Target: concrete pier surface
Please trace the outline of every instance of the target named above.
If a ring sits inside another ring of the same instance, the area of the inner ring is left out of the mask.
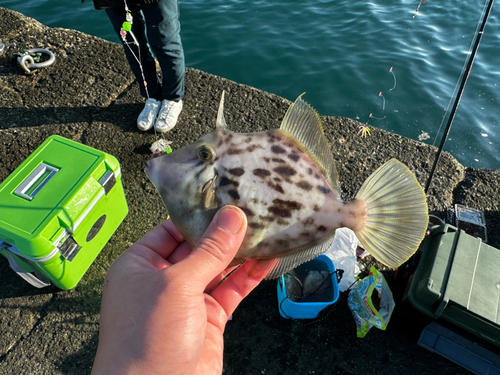
[[[144,172],[144,163],[151,157],[150,146],[155,140],[154,132],[139,132],[135,122],[144,102],[124,55],[122,46],[73,30],[47,27],[17,12],[0,7],[0,43],[16,43],[16,47],[7,47],[0,60],[0,182],[4,180],[50,135],[57,134],[114,155],[121,163],[124,187],[129,207],[129,214],[76,288],[70,291],[61,291],[54,287],[35,289],[11,271],[6,260],[0,256],[0,374],[90,374],[97,343],[102,282],[111,264],[129,246],[167,217],[162,201]],[[242,303],[227,326],[225,334],[224,374],[464,374],[468,372],[459,366],[418,346],[415,337],[402,324],[382,331],[373,328],[365,338],[357,339],[355,325],[343,294],[325,318],[314,322],[289,321],[279,316],[275,280],[264,282]],[[166,135],[176,150],[214,129],[218,106],[222,91],[226,92],[225,119],[233,131],[250,132],[278,127],[293,97],[286,99],[188,67],[186,74],[186,96],[178,125]],[[343,199],[353,198],[363,181],[384,162],[394,157],[406,164],[416,175],[421,184],[425,185],[437,151],[435,147],[375,128],[368,137],[356,136],[361,124],[351,119],[336,117],[321,117],[338,168]],[[465,168],[448,153],[443,153],[427,199],[430,212],[443,218],[446,209],[457,203],[485,211],[489,245],[500,248],[500,212],[499,171]],[[54,65],[27,76],[10,56],[13,52],[36,47],[48,49],[57,56]],[[389,280],[394,272],[386,269],[384,273]],[[413,318],[407,317],[406,327],[411,327]]]

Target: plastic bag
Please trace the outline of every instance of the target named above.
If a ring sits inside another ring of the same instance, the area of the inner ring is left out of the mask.
[[[354,232],[347,228],[340,228],[336,230],[334,239],[329,249],[325,253],[333,262],[337,270],[343,269],[344,272],[338,286],[340,292],[345,292],[355,281],[355,277],[360,273],[360,268],[357,262],[356,251],[359,242]]]
[[[391,290],[382,274],[374,267],[372,267],[369,275],[355,284],[348,297],[348,305],[351,311],[357,326],[357,337],[364,337],[373,326],[385,331],[395,305]]]

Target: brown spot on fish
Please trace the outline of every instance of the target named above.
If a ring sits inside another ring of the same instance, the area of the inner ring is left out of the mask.
[[[313,207],[313,211],[318,212],[320,211],[320,209],[318,205],[314,205]]]
[[[268,184],[269,188],[270,187],[278,192],[282,194],[284,194],[284,191],[281,185],[277,183],[275,184],[271,183],[270,181]]]
[[[302,237],[310,237],[311,235],[311,233],[309,232],[301,232],[300,235]]]
[[[265,169],[257,168],[253,170],[253,173],[254,175],[262,178],[267,177],[271,175],[271,172]]]
[[[286,153],[286,150],[280,146],[276,145],[274,145],[271,147],[271,151],[274,153],[279,154]]]
[[[318,227],[318,231],[323,232],[325,232],[327,229],[325,226],[321,225]]]
[[[325,186],[319,185],[318,184],[317,188],[319,191],[326,195],[327,193],[328,195],[331,191],[330,189],[323,187]]]
[[[221,147],[224,142],[224,139],[222,138],[220,138],[217,143],[217,148]]]
[[[271,159],[267,157],[265,157],[263,158],[266,163],[269,163]]]
[[[202,173],[207,169],[208,165],[206,165],[203,161],[203,163],[205,166],[198,171],[195,175],[195,179],[199,179]]]
[[[224,176],[223,175],[220,179],[219,186],[222,186],[233,185],[236,187],[240,186],[238,181],[231,180],[228,178]]]
[[[289,241],[281,239],[277,239],[276,242],[276,244],[280,246],[285,248],[289,247]]]
[[[267,216],[259,215],[259,218],[264,221],[271,222],[272,222],[276,219],[272,216]]]
[[[254,212],[248,208],[246,207],[240,207],[240,209],[244,212],[247,217],[251,217],[255,216]]]
[[[282,138],[278,137],[271,133],[269,133],[269,138],[268,142],[271,143],[273,143],[277,141],[280,141],[281,139]]]
[[[315,174],[315,178],[318,179],[322,178],[321,177],[321,175],[319,174]]]
[[[273,180],[277,182],[282,182],[282,179],[278,177],[273,178]]]
[[[243,175],[245,171],[244,170],[243,168],[231,168],[233,169],[229,169],[228,172],[233,175],[239,177]]]
[[[285,160],[278,158],[273,158],[272,161],[278,163],[285,163]]]
[[[314,224],[314,218],[310,217],[306,219],[303,222],[304,225],[307,226]]]
[[[252,152],[256,149],[265,149],[260,145],[253,144],[253,145],[248,146],[246,150],[248,151],[246,152]]]
[[[288,155],[289,158],[295,162],[297,162],[300,158],[300,156],[295,153],[292,153]]]
[[[313,171],[312,168],[308,168],[308,171],[309,175],[312,175]]]
[[[229,143],[233,137],[233,134],[229,133],[228,133],[226,138],[225,141],[224,139],[225,143]]]
[[[274,168],[273,171],[274,171],[281,175],[285,177],[292,176],[296,174],[296,170],[288,166],[279,166],[281,167]]]
[[[238,200],[240,199],[240,196],[237,190],[236,190],[233,189],[228,191],[228,195],[232,197],[233,199]]]
[[[312,189],[312,185],[305,181],[301,181],[296,184],[299,188],[300,188],[304,190],[309,191]]]
[[[300,210],[302,206],[299,202],[293,201],[285,201],[277,198],[272,201],[273,202],[273,206],[268,207],[268,211],[277,216],[283,218],[290,218],[293,211]]]
[[[245,140],[246,143],[250,143],[252,140],[252,138],[251,137],[247,137]]]
[[[289,222],[285,220],[284,219],[279,217],[277,221],[277,225],[278,224],[282,226],[286,226],[289,225]]]
[[[247,225],[251,228],[258,229],[264,229],[266,227],[263,223],[251,222]]]
[[[230,155],[239,155],[245,152],[245,150],[233,148],[231,148],[227,150],[227,154]]]
[[[342,209],[340,207],[338,210],[339,215],[340,214],[342,213]]]
[[[358,216],[356,212],[354,211],[349,211],[349,215],[354,218],[356,218]]]

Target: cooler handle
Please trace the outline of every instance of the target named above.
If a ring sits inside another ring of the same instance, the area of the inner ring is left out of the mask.
[[[59,169],[44,163],[41,163],[18,187],[14,190],[14,194],[18,196],[26,199],[30,201],[33,200],[34,196],[38,193],[59,170]]]
[[[37,275],[33,275],[22,267],[10,251],[4,248],[10,267],[22,278],[33,286],[37,288],[42,288],[51,285],[51,282],[42,274],[38,270],[34,269],[33,272]]]

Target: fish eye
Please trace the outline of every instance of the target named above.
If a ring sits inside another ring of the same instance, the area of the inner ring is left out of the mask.
[[[211,147],[207,146],[201,146],[198,151],[198,155],[200,159],[205,161],[209,161],[213,160],[215,156],[215,152]]]

